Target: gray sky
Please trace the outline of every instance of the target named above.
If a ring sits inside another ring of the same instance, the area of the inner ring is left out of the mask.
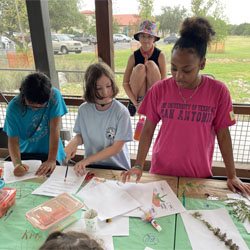
[[[250,23],[250,0],[220,0],[225,7],[224,12],[228,19],[231,24],[240,24],[245,22]],[[113,0],[113,14],[138,14],[138,2],[135,0]],[[160,14],[162,6],[169,6],[171,7],[179,5],[183,6],[189,10],[191,1],[192,0],[168,0],[170,1],[162,0],[154,0],[154,14]],[[85,0],[85,9],[94,10],[94,0]]]

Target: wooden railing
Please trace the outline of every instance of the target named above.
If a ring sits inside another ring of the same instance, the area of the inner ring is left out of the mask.
[[[235,116],[239,118],[240,121],[244,121],[246,123],[247,129],[245,127],[244,130],[250,130],[250,105],[244,104],[233,104]],[[250,133],[245,132],[248,134],[242,140],[240,139],[236,144],[234,140],[232,140],[233,146],[234,149],[241,148],[242,152],[240,153],[244,155],[250,157]],[[236,156],[235,158],[237,173],[240,176],[250,178],[250,160],[243,161],[239,160],[238,161]],[[64,99],[67,106],[72,107],[78,107],[84,102],[82,96],[64,96]],[[217,161],[214,161],[213,166],[213,171],[214,175],[225,176],[225,169],[222,161],[221,160]],[[150,167],[151,160],[151,156],[149,155],[146,162],[145,168],[147,171]],[[120,102],[127,106],[129,100],[125,98],[117,98]],[[82,159],[84,150],[79,150],[76,160]],[[13,99],[15,95],[11,94],[5,94],[5,98],[9,101]],[[136,153],[132,153],[131,158],[132,164],[134,164]],[[5,100],[0,96],[0,106],[2,104],[7,106],[7,104],[4,104]],[[241,134],[243,132],[238,132]]]

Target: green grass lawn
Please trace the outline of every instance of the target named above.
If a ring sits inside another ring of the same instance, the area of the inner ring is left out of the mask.
[[[225,83],[229,89],[234,103],[250,103],[250,37],[230,36],[225,42],[225,52],[221,53],[207,53],[207,61],[205,69],[201,72],[213,74],[215,78]],[[56,57],[56,69],[86,69],[89,64],[98,61],[94,53],[83,53],[85,54],[75,55],[74,54]],[[114,55],[115,67],[115,72],[124,72],[126,67],[127,62],[129,55],[133,52],[130,49],[126,50],[116,50]],[[73,94],[71,93],[79,94],[82,90],[82,85],[72,83],[67,86],[63,86],[62,89],[63,93],[68,94]],[[173,44],[165,45],[166,44],[157,46],[166,54],[167,62],[167,69],[170,73],[170,57]],[[127,97],[122,87],[122,80],[123,76],[117,74],[116,79],[120,89],[119,97]]]
[[[250,103],[250,37],[236,36],[230,36],[225,42],[225,52],[221,53],[207,53],[207,61],[205,69],[201,72],[213,74],[215,78],[225,83],[229,89],[234,103]],[[55,56],[56,70],[85,70],[91,64],[98,61],[94,52],[90,53],[72,54]],[[67,84],[61,86],[61,90],[63,94],[76,95],[82,95],[83,91],[83,74],[75,73],[66,73],[65,76]],[[20,77],[26,72],[19,72],[15,73],[10,71],[0,72],[0,88],[4,91],[9,91],[17,88],[20,83]],[[131,53],[131,49],[114,51],[115,72],[124,72],[126,67],[127,61]],[[173,44],[165,45],[166,44],[157,46],[165,53],[167,60],[167,71],[170,72],[170,57]],[[116,80],[119,86],[120,90],[118,97],[127,97],[123,89],[122,84],[123,75],[116,74]],[[2,65],[1,65],[1,67],[7,67]]]

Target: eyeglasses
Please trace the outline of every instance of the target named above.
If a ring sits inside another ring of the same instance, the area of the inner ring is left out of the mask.
[[[43,105],[39,106],[31,105],[26,105],[28,104],[25,105],[27,109],[28,108],[34,110],[47,109],[48,107],[48,102]]]

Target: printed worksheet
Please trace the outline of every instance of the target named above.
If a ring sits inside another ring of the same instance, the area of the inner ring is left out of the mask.
[[[146,205],[145,204],[141,207],[137,209],[126,214],[128,216],[138,217],[142,217],[145,211],[151,211],[152,214],[154,218],[156,218],[174,214],[180,213],[186,210],[171,188],[165,180],[161,180],[163,181],[159,181],[148,183],[140,183],[146,185],[152,184],[146,188],[151,187],[151,192],[148,192],[150,200],[151,200],[150,204]],[[139,186],[137,188],[136,183],[134,187],[136,190]]]
[[[87,173],[85,175],[78,177],[75,173],[73,169],[73,167],[69,167],[67,176],[66,181],[64,181],[65,177],[66,170],[66,166],[56,166],[55,170],[53,172],[49,178],[35,190],[31,194],[50,196],[54,197],[62,193],[66,192],[70,194],[74,194],[77,192],[85,178]]]
[[[96,185],[91,188],[86,187],[82,188],[82,190],[77,193],[77,196],[83,199],[85,205],[89,208],[95,209],[98,213],[98,218],[102,221],[108,219],[113,218],[119,215],[121,215],[135,209],[142,205],[138,201],[133,198],[130,194],[122,189],[116,182],[109,181],[105,181],[97,185]]]
[[[43,163],[39,160],[23,160],[22,163],[28,166],[29,166],[29,168],[28,172],[26,172],[24,176],[18,177],[14,175],[13,170],[14,172],[14,167],[12,163],[13,162],[4,162],[4,173],[3,177],[6,184],[15,182],[20,181],[26,180],[28,179],[37,178],[37,176],[35,176],[35,173],[41,165]]]
[[[141,183],[127,182],[124,184],[120,182],[119,183],[121,187],[121,188],[127,192],[142,205],[141,207],[129,212],[130,213],[126,213],[126,216],[139,217],[144,213],[142,212],[150,209],[152,205],[152,201],[153,191],[154,186],[152,182],[148,183]]]
[[[249,249],[245,242],[242,238],[239,232],[235,226],[230,216],[225,208],[218,208],[220,209],[208,210],[191,210],[181,213],[182,219],[186,229],[191,245],[193,250],[197,250],[218,249],[223,250],[228,248],[223,241],[222,241],[211,231],[208,228],[203,222],[195,218],[191,215],[195,212],[199,212],[204,220],[210,224],[214,228],[219,228],[221,233],[226,233],[227,239],[231,239],[233,243],[237,244],[239,247],[239,249],[245,250]]]
[[[124,184],[121,182],[116,181],[112,180],[107,180],[103,178],[94,177],[85,187],[85,189],[90,189],[105,182],[111,182],[115,183],[120,186],[120,188],[127,192],[144,207],[149,208],[152,206],[153,183],[141,183],[127,182]],[[142,210],[138,209],[136,209],[126,214],[126,216],[140,217],[142,212]]]
[[[125,216],[138,217],[142,217],[145,211],[151,211],[152,215],[156,218],[174,214],[180,213],[186,210],[171,188],[165,180],[146,183],[137,183],[128,182],[124,184],[121,182],[95,177],[83,188],[87,191],[87,189],[91,190],[98,185],[101,189],[102,184],[112,182],[117,184],[121,189],[125,191],[141,204],[141,206],[129,212],[124,214]]]

